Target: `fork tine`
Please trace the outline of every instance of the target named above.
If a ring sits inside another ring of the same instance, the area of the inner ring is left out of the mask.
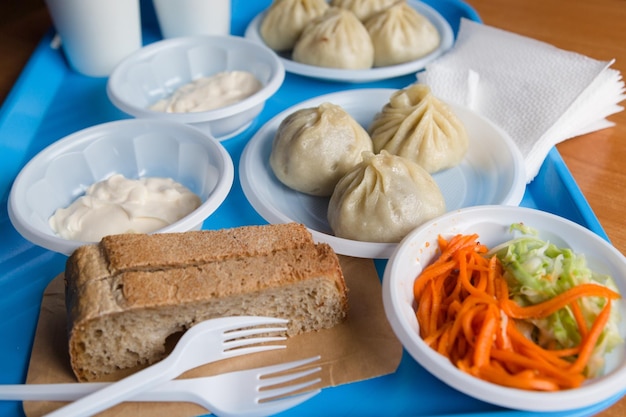
[[[245,355],[260,352],[266,351],[286,348],[286,345],[259,345],[261,346],[256,346],[236,348],[224,351],[223,354],[224,357],[233,357]]]
[[[225,340],[230,340],[243,338],[259,334],[274,333],[283,332],[288,331],[286,327],[277,327],[257,327],[225,332],[224,335]]]
[[[277,400],[290,394],[295,393],[299,391],[321,382],[321,378],[317,378],[296,384],[291,385],[284,387],[265,390],[260,391],[258,397],[259,401],[265,401],[273,399]],[[318,372],[322,369],[318,368],[306,374],[310,374]]]
[[[277,337],[261,337],[250,339],[245,339],[232,341],[228,341],[223,343],[225,351],[233,350],[237,350],[247,346],[255,345],[259,345],[263,343],[282,341],[286,339],[285,337],[275,336]]]
[[[285,336],[270,336],[266,334],[280,332],[284,332],[288,329],[285,327],[258,327],[254,328],[247,328],[239,330],[235,330],[224,333],[225,341],[223,342],[225,353],[229,352],[236,351],[238,355],[244,354],[243,347],[253,345],[259,345],[264,343],[287,340]],[[260,334],[264,334],[267,336],[259,337],[249,337]],[[256,350],[248,350],[249,353],[260,351],[257,346]]]
[[[268,387],[284,383],[298,379],[320,371],[322,367],[317,367],[315,368],[306,369],[298,372],[289,373],[289,374],[272,377],[261,377],[262,387]]]
[[[256,415],[272,415],[294,407],[306,401],[322,391],[318,389],[312,391],[292,396],[265,402],[259,403],[255,410],[251,410]]]
[[[267,388],[297,380],[321,371],[321,367],[298,370],[302,366],[319,360],[321,358],[318,354],[317,356],[281,364],[258,369],[260,389],[259,394],[261,400],[283,396],[293,393],[315,384],[322,380],[317,378],[284,387]]]

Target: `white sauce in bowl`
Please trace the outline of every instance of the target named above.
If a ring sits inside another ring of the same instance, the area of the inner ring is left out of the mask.
[[[252,95],[261,89],[263,85],[252,73],[245,71],[225,71],[209,77],[202,77],[180,87],[170,96],[159,100],[150,107],[151,110],[170,113],[198,112],[212,110],[237,103]]]
[[[66,208],[59,208],[49,219],[50,226],[60,236],[67,239],[89,242],[96,242],[106,235],[125,233],[151,233],[179,220],[200,206],[201,199],[184,186],[169,178],[147,177],[134,180],[125,178],[122,174],[115,174],[107,179],[91,185],[84,194]]]

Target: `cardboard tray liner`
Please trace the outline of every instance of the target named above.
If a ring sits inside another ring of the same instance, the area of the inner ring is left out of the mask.
[[[287,339],[286,349],[252,354],[213,363],[186,372],[181,378],[205,376],[275,364],[320,355],[322,359],[309,366],[322,366],[320,389],[377,377],[395,372],[402,358],[402,346],[396,337],[387,320],[383,309],[381,284],[373,260],[340,256],[339,258],[349,292],[349,311],[347,320],[334,328],[303,334]],[[67,346],[66,319],[63,278],[62,273],[52,281],[44,292],[27,378],[28,384],[77,382],[70,368]],[[184,402],[178,403],[135,402],[129,401],[98,414],[102,416],[151,416],[182,417],[204,414],[208,411],[198,405]],[[65,404],[61,402],[24,402],[24,413],[29,417],[41,416]]]

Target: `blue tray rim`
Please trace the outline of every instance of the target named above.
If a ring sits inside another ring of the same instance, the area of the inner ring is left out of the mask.
[[[0,147],[4,148],[10,137],[7,131],[14,129],[23,135],[32,135],[38,130],[37,118],[34,114],[27,124],[20,124],[24,121],[21,107],[23,103],[38,103],[40,108],[45,108],[52,100],[56,92],[56,88],[50,88],[51,84],[60,82],[65,74],[67,65],[61,53],[54,45],[54,30],[52,29],[43,36],[0,108]],[[601,225],[556,148],[552,148],[548,156],[547,161],[553,164],[559,178],[568,195],[572,198],[577,211],[584,221],[583,225],[608,240],[607,236]],[[17,158],[12,164],[1,164],[0,169],[0,186],[3,208],[0,212],[0,222],[7,222],[7,214],[6,205],[11,183],[26,161]],[[534,414],[512,410],[497,410],[492,412],[482,413],[460,414],[464,416],[526,416]],[[616,397],[602,404],[583,410],[575,411],[573,415],[584,416],[594,414],[611,405],[620,398]],[[463,10],[472,19],[481,22],[480,18],[470,5],[461,0],[446,0],[447,3],[453,4]],[[9,152],[13,151],[16,155],[25,148],[18,146],[6,146]],[[43,84],[38,74],[45,73],[47,78]],[[434,3],[433,0],[425,0],[426,3]],[[58,70],[50,72],[50,68]]]

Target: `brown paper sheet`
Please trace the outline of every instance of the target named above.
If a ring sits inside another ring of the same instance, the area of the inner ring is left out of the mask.
[[[186,373],[180,377],[207,376],[232,371],[270,365],[320,355],[322,360],[310,366],[322,366],[320,387],[329,387],[372,378],[395,372],[401,360],[402,346],[394,334],[386,319],[382,303],[381,284],[372,260],[340,256],[340,261],[349,291],[349,315],[346,322],[331,329],[300,335],[286,340],[286,349],[253,354],[209,364]],[[77,382],[70,368],[67,347],[63,280],[61,274],[51,282],[44,294],[27,377],[27,384]],[[134,417],[149,416],[182,417],[206,414],[207,410],[197,404],[183,403],[154,403],[126,402],[103,412],[98,416]],[[24,413],[29,417],[41,416],[63,405],[61,402],[30,402],[24,402]]]

